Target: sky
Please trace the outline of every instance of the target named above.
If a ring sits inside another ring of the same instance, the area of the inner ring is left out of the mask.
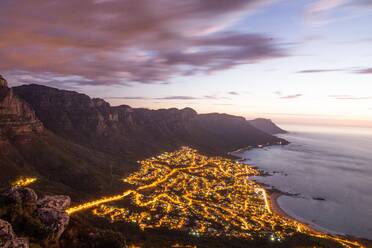
[[[144,107],[153,109],[191,107],[200,113],[220,112],[243,116],[247,118],[264,117],[282,123],[330,124],[372,126],[372,0],[148,0],[77,0],[73,1],[41,0],[0,0],[0,72],[12,86],[35,83],[85,93],[92,97],[100,97],[114,105],[126,104],[135,107]]]

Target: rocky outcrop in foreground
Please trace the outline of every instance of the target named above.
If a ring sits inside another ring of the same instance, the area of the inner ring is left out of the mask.
[[[28,240],[25,238],[20,238],[16,236],[10,223],[1,219],[0,220],[0,247],[5,248],[27,248],[29,247]]]
[[[62,195],[50,196],[45,196],[39,199],[36,193],[30,188],[13,187],[6,190],[0,194],[0,205],[1,209],[0,214],[0,228],[0,247],[28,247],[28,240],[23,238],[18,238],[14,233],[13,228],[18,235],[28,237],[33,242],[40,244],[44,247],[59,247],[59,239],[67,227],[69,222],[69,216],[64,210],[69,207],[71,202],[70,197]]]
[[[47,239],[47,243],[58,243],[59,239],[67,227],[69,221],[69,217],[65,210],[70,206],[71,202],[70,197],[62,195],[57,195],[55,196],[46,196],[38,201],[37,215],[40,219],[47,227],[50,233]]]

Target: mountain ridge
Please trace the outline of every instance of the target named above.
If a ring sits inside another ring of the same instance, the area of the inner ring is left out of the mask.
[[[48,129],[75,142],[103,152],[121,156],[124,149],[127,157],[134,153],[133,158],[137,158],[136,154],[142,153],[148,155],[161,151],[172,149],[184,145],[190,145],[208,154],[221,155],[244,146],[264,143],[275,144],[282,140],[256,129],[242,117],[225,114],[197,114],[195,110],[188,108],[179,110],[174,108],[154,110],[139,108],[132,108],[128,105],[112,106],[102,99],[90,97],[86,95],[72,91],[60,90],[46,86],[30,85],[14,87],[14,91],[34,108],[38,117]],[[213,145],[207,143],[213,141]]]
[[[120,178],[138,168],[137,161],[159,154],[165,151],[171,151],[185,145],[195,148],[205,154],[227,156],[228,152],[244,147],[261,144],[286,144],[284,140],[258,130],[242,117],[225,114],[199,114],[191,108],[153,110],[141,108],[132,108],[128,105],[112,106],[101,98],[91,98],[85,94],[38,85],[30,85],[8,88],[6,80],[2,79],[0,106],[0,124],[2,122],[0,140],[0,168],[8,172],[0,175],[0,185],[5,185],[19,175],[30,175],[40,178],[43,182],[37,189],[49,193],[68,193],[74,200],[115,191],[121,189]]]

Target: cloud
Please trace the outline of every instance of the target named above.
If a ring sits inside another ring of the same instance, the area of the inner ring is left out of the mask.
[[[329,95],[330,98],[340,100],[370,100],[372,99],[372,95],[371,97],[367,96],[361,96],[363,97],[358,96],[346,95]]]
[[[212,105],[221,106],[234,106],[234,104],[228,103],[215,103]]]
[[[313,69],[297,71],[296,73],[305,73],[303,74],[310,73],[319,73],[336,72],[343,72],[361,74],[372,74],[372,68],[362,68],[356,69],[355,67],[353,68],[335,69]]]
[[[215,94],[212,95],[206,95],[201,98],[206,99],[217,100],[226,99],[231,99],[228,97],[219,96]]]
[[[120,99],[127,100],[148,100],[152,98],[150,98],[139,96],[124,96],[122,97],[105,97],[104,99],[116,100],[117,99],[122,100]]]
[[[296,73],[305,73],[303,74],[312,73],[320,73],[337,72],[344,72],[362,74],[372,74],[372,68],[368,68],[356,69],[355,67],[353,68],[333,69],[313,69],[297,71]]]
[[[348,4],[355,7],[360,7],[365,8],[372,7],[372,1],[370,0],[349,0],[349,3]]]
[[[297,73],[319,73],[334,72],[345,71],[342,69],[312,69],[308,70],[305,70],[297,71]]]
[[[319,21],[323,22],[328,20],[328,22],[331,15],[331,12],[337,10],[341,8],[346,8],[356,10],[365,10],[372,7],[372,1],[370,0],[317,0],[310,4],[306,12],[306,17],[311,20],[314,21]]]
[[[239,93],[234,91],[230,91],[229,93],[228,91],[228,94],[233,95],[239,95]]]
[[[289,95],[278,97],[281,99],[295,99],[303,96],[303,94],[292,94],[294,95]]]
[[[147,0],[105,1],[100,0],[70,1],[61,1],[39,0],[35,2],[20,0],[1,0],[0,5],[1,12],[0,29],[0,67],[5,76],[11,75],[17,80],[20,72],[35,78],[45,75],[52,81],[57,77],[80,77],[71,84],[80,85],[99,85],[128,84],[128,82],[153,83],[165,83],[180,75],[207,74],[216,71],[225,70],[239,65],[259,62],[263,60],[286,56],[285,44],[263,34],[253,34],[238,32],[227,32],[228,28],[233,22],[271,2],[262,0],[222,0],[184,1],[162,0],[153,1]],[[60,81],[59,84],[66,85],[67,81]]]
[[[203,99],[203,98],[188,96],[169,96],[165,97],[155,98],[153,99],[160,100],[188,100]]]
[[[354,71],[354,73],[365,74],[372,74],[372,68],[365,68],[363,69],[362,69]]]
[[[320,14],[324,12],[329,11],[344,5],[349,1],[346,0],[318,0],[316,1],[309,6],[308,12],[311,14]]]

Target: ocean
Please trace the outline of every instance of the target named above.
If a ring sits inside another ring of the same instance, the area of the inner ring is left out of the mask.
[[[254,180],[294,195],[283,195],[278,198],[278,204],[287,214],[308,224],[319,230],[337,234],[345,234],[372,240],[372,129],[360,128],[301,126],[280,126],[291,133],[279,136],[292,143],[285,146],[274,146],[241,151],[237,155],[245,159],[246,163],[257,167],[271,174],[271,176],[257,177]]]

